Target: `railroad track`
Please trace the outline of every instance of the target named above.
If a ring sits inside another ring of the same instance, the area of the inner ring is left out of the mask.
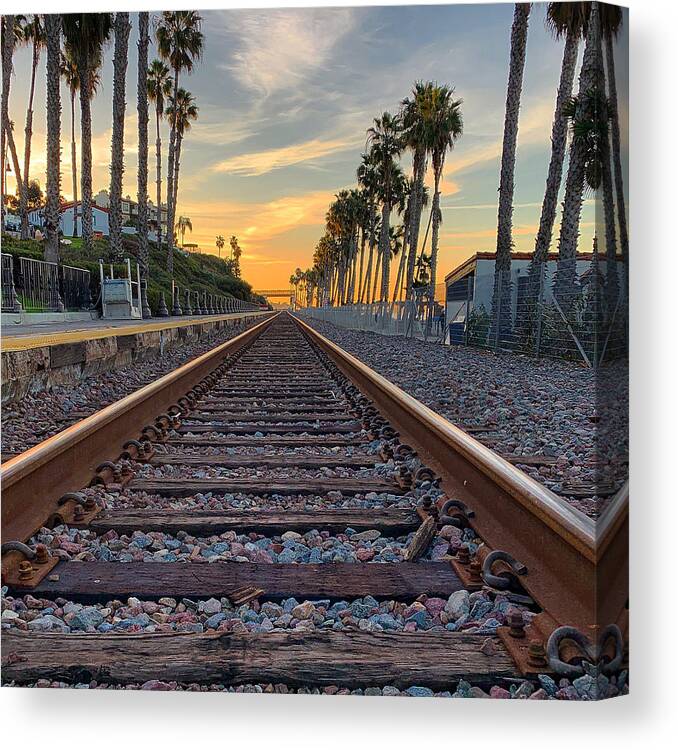
[[[347,687],[420,686],[452,691],[460,680],[486,687],[549,673],[571,677],[583,674],[586,661],[609,673],[625,666],[628,490],[613,499],[597,525],[478,442],[403,392],[289,314],[279,314],[5,463],[2,468],[3,581],[14,595],[55,602],[66,622],[81,617],[70,632],[43,632],[37,628],[3,630],[3,680],[27,685],[41,679],[135,685],[150,680],[231,685],[254,683]],[[61,561],[57,552],[65,529],[78,529],[99,553]],[[111,609],[130,622],[131,633],[101,632]],[[123,540],[123,553],[111,552],[110,540]],[[157,625],[156,632],[139,632],[142,623]],[[256,629],[237,623],[256,616]],[[182,621],[198,626],[178,633]]]

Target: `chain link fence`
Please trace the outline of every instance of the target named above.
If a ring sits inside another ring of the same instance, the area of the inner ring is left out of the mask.
[[[344,327],[415,338],[452,345],[463,345],[487,349],[497,353],[510,352],[536,357],[553,357],[580,362],[590,367],[627,356],[628,349],[628,304],[626,270],[621,262],[609,264],[595,255],[565,263],[550,260],[540,264],[513,261],[510,268],[495,275],[495,260],[476,264],[469,273],[447,284],[445,307],[430,304],[420,293],[407,302],[344,305],[339,307],[301,308],[300,313]]]

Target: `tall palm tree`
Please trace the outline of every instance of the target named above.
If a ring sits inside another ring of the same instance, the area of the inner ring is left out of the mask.
[[[503,329],[509,319],[511,310],[511,284],[510,277],[511,253],[513,245],[512,232],[512,223],[515,167],[520,103],[525,62],[529,15],[531,7],[529,3],[516,3],[511,33],[509,75],[507,91],[500,178],[496,254],[492,305],[493,315],[493,325]]]
[[[47,170],[45,216],[46,240],[44,254],[46,261],[59,262],[59,238],[60,208],[59,204],[60,188],[60,135],[61,119],[60,74],[61,18],[59,14],[46,14],[44,31],[47,49]]]
[[[103,47],[109,39],[112,27],[112,13],[84,13],[82,14],[65,14],[62,18],[66,54],[75,61],[78,73],[81,111],[81,167],[82,233],[85,249],[90,253],[93,249],[92,190],[91,108],[91,102],[93,90],[93,73],[101,63]]]
[[[191,220],[189,217],[180,216],[177,221],[175,228],[177,232],[181,234],[182,248],[184,245],[185,234],[186,230],[192,232],[193,228]]]
[[[32,44],[32,55],[31,78],[26,116],[25,133],[23,180],[27,186],[29,183],[33,113],[33,105],[36,75],[40,57],[41,50],[45,45],[45,29],[40,14],[34,14],[29,22],[23,28],[23,38],[26,44]],[[22,239],[28,239],[28,212],[26,202],[20,208]]]
[[[176,211],[178,199],[178,188],[180,165],[181,148],[184,135],[191,127],[191,122],[197,120],[198,114],[198,108],[195,103],[195,98],[191,93],[182,88],[177,91],[176,99],[177,99],[176,105],[173,96],[166,112],[168,118],[173,116],[175,118],[176,128],[175,162],[173,170],[174,178],[174,183],[172,189],[172,203]]]
[[[427,149],[430,151],[434,176],[434,190],[432,202],[432,238],[431,242],[429,307],[432,308],[434,303],[438,253],[439,226],[441,221],[440,200],[440,186],[447,150],[453,148],[456,141],[463,134],[463,121],[461,111],[462,100],[453,98],[454,88],[443,86],[433,86],[430,90],[426,122],[428,137],[426,141]]]
[[[387,301],[389,292],[390,272],[390,253],[388,252],[389,224],[393,198],[393,186],[398,176],[399,168],[394,159],[401,153],[403,145],[398,118],[385,111],[381,117],[375,118],[373,126],[368,129],[368,141],[371,145],[380,178],[380,201],[382,205],[381,226],[379,245],[382,268],[382,274],[380,296],[380,301]]]
[[[219,234],[216,238],[216,246],[218,250],[218,257],[221,258],[221,252],[223,249],[225,245],[225,240],[223,236]]]
[[[147,75],[148,97],[156,104],[156,177],[157,223],[156,246],[160,249],[162,242],[162,163],[160,124],[165,109],[164,102],[166,98],[170,96],[172,89],[172,83],[168,66],[160,60],[156,59],[151,62]]]
[[[149,115],[148,110],[148,89],[147,80],[149,36],[149,12],[140,12],[138,18],[139,37],[138,44],[137,89],[138,137],[138,169],[137,182],[139,261],[143,278],[147,280],[148,274],[148,128]]]
[[[600,6],[601,30],[605,46],[605,62],[607,70],[608,100],[612,148],[612,157],[614,172],[614,180],[621,255],[624,262],[625,274],[625,285],[628,281],[628,253],[629,249],[625,199],[623,183],[623,173],[621,159],[621,143],[615,70],[614,51],[614,42],[621,29],[623,18],[621,7],[605,4]]]
[[[79,88],[79,81],[76,62],[63,53],[61,59],[61,75],[68,88],[70,94],[71,114],[71,158],[72,188],[74,207],[74,236],[78,237],[78,202],[76,142],[75,125],[75,98]]]
[[[558,259],[554,285],[554,294],[561,306],[569,307],[573,302],[577,283],[576,258],[582,205],[586,176],[586,167],[589,157],[586,139],[573,138],[569,150],[569,163],[564,196],[558,247]],[[602,78],[602,71],[600,55],[600,24],[599,3],[594,0],[591,4],[586,33],[586,41],[579,79],[579,91],[574,119],[582,122],[595,119],[595,114],[591,109],[596,106],[596,97],[587,96],[586,93],[596,90]]]
[[[409,256],[407,262],[406,287],[406,298],[409,299],[413,280],[422,211],[422,200],[427,164],[428,149],[427,144],[428,136],[427,115],[432,83],[419,81],[414,84],[411,94],[411,98],[405,98],[401,103],[401,113],[403,124],[403,136],[406,147],[413,152],[413,187],[411,203],[409,214]]]
[[[2,171],[4,180],[5,169],[4,158],[6,142],[9,147],[13,167],[20,201],[23,205],[27,205],[26,186],[23,181],[13,134],[12,125],[9,118],[9,99],[13,54],[16,41],[21,39],[22,35],[21,16],[11,15],[5,15],[2,19],[2,90],[1,103],[2,137],[0,147],[3,157]],[[5,197],[3,189],[2,204],[2,227],[4,228]],[[7,34],[8,28],[12,32]]]
[[[529,270],[529,298],[535,300],[539,289],[542,264],[546,261],[551,244],[567,142],[567,119],[564,115],[564,108],[571,97],[580,39],[585,35],[589,2],[549,3],[547,11],[547,26],[557,39],[565,38],[562,62],[551,134],[551,154],[539,226]]]
[[[203,35],[200,30],[202,18],[197,11],[164,11],[161,15],[156,31],[156,39],[160,56],[167,61],[174,72],[173,95],[174,109],[170,117],[170,135],[168,159],[168,226],[173,226],[175,207],[170,191],[174,183],[174,173],[176,138],[176,108],[178,104],[179,76],[181,71],[191,72],[196,61],[200,58],[203,47]],[[172,237],[168,241],[168,272],[173,276],[173,258]]]
[[[71,107],[71,163],[74,218],[74,236],[78,237],[78,217],[79,213],[78,202],[77,155],[75,104],[75,99],[79,89],[79,80],[77,64],[68,53],[61,53],[61,75],[69,90]],[[90,65],[90,99],[94,96],[100,84],[100,75],[101,59]]]
[[[124,124],[126,103],[125,90],[125,81],[128,53],[128,43],[131,26],[128,12],[118,12],[115,16],[115,44],[113,64],[114,71],[113,88],[113,122],[111,142],[111,176],[109,196],[110,248],[112,257],[119,261],[123,257],[122,234],[122,181],[124,169]]]

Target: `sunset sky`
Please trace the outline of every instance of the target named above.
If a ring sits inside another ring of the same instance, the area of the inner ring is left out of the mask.
[[[497,190],[513,5],[472,5],[204,11],[205,50],[202,62],[179,82],[196,96],[200,117],[184,140],[178,213],[191,217],[195,231],[186,240],[198,243],[203,251],[216,253],[215,236],[237,234],[244,251],[242,259],[243,277],[259,289],[285,287],[294,268],[310,266],[315,243],[322,233],[326,209],[336,191],[355,184],[355,172],[372,118],[387,110],[394,112],[417,78],[452,84],[463,101],[465,133],[447,160],[442,195],[443,219],[438,280],[471,253],[495,249]],[[521,113],[516,174],[514,237],[516,250],[533,250],[549,157],[551,123],[563,45],[553,39],[544,27],[544,4],[535,4],[531,16]],[[94,192],[109,186],[113,44],[108,44],[101,86],[93,105]],[[133,13],[128,72],[124,193],[136,198],[136,67],[137,17]],[[23,133],[30,74],[30,50],[24,47],[16,51],[9,107],[19,153],[23,154]],[[37,82],[31,176],[45,184],[45,62],[43,53]],[[70,101],[62,86],[62,146],[63,194],[70,199]],[[589,199],[584,209],[581,249],[590,250],[594,215],[593,201]],[[149,192],[155,196],[155,122],[152,115],[149,139]],[[627,71],[619,60],[617,76],[622,108],[626,106]],[[163,149],[167,147],[168,133],[164,124]]]

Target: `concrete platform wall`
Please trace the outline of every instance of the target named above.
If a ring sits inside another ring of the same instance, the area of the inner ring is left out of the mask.
[[[82,378],[118,369],[139,361],[151,359],[190,341],[199,341],[215,331],[233,327],[242,321],[249,322],[263,317],[260,313],[236,318],[204,321],[188,326],[130,334],[118,333],[102,338],[84,340],[72,343],[62,343],[22,350],[1,352],[1,387],[3,404],[20,400],[26,393],[52,389],[56,386],[65,386],[77,383]]]

